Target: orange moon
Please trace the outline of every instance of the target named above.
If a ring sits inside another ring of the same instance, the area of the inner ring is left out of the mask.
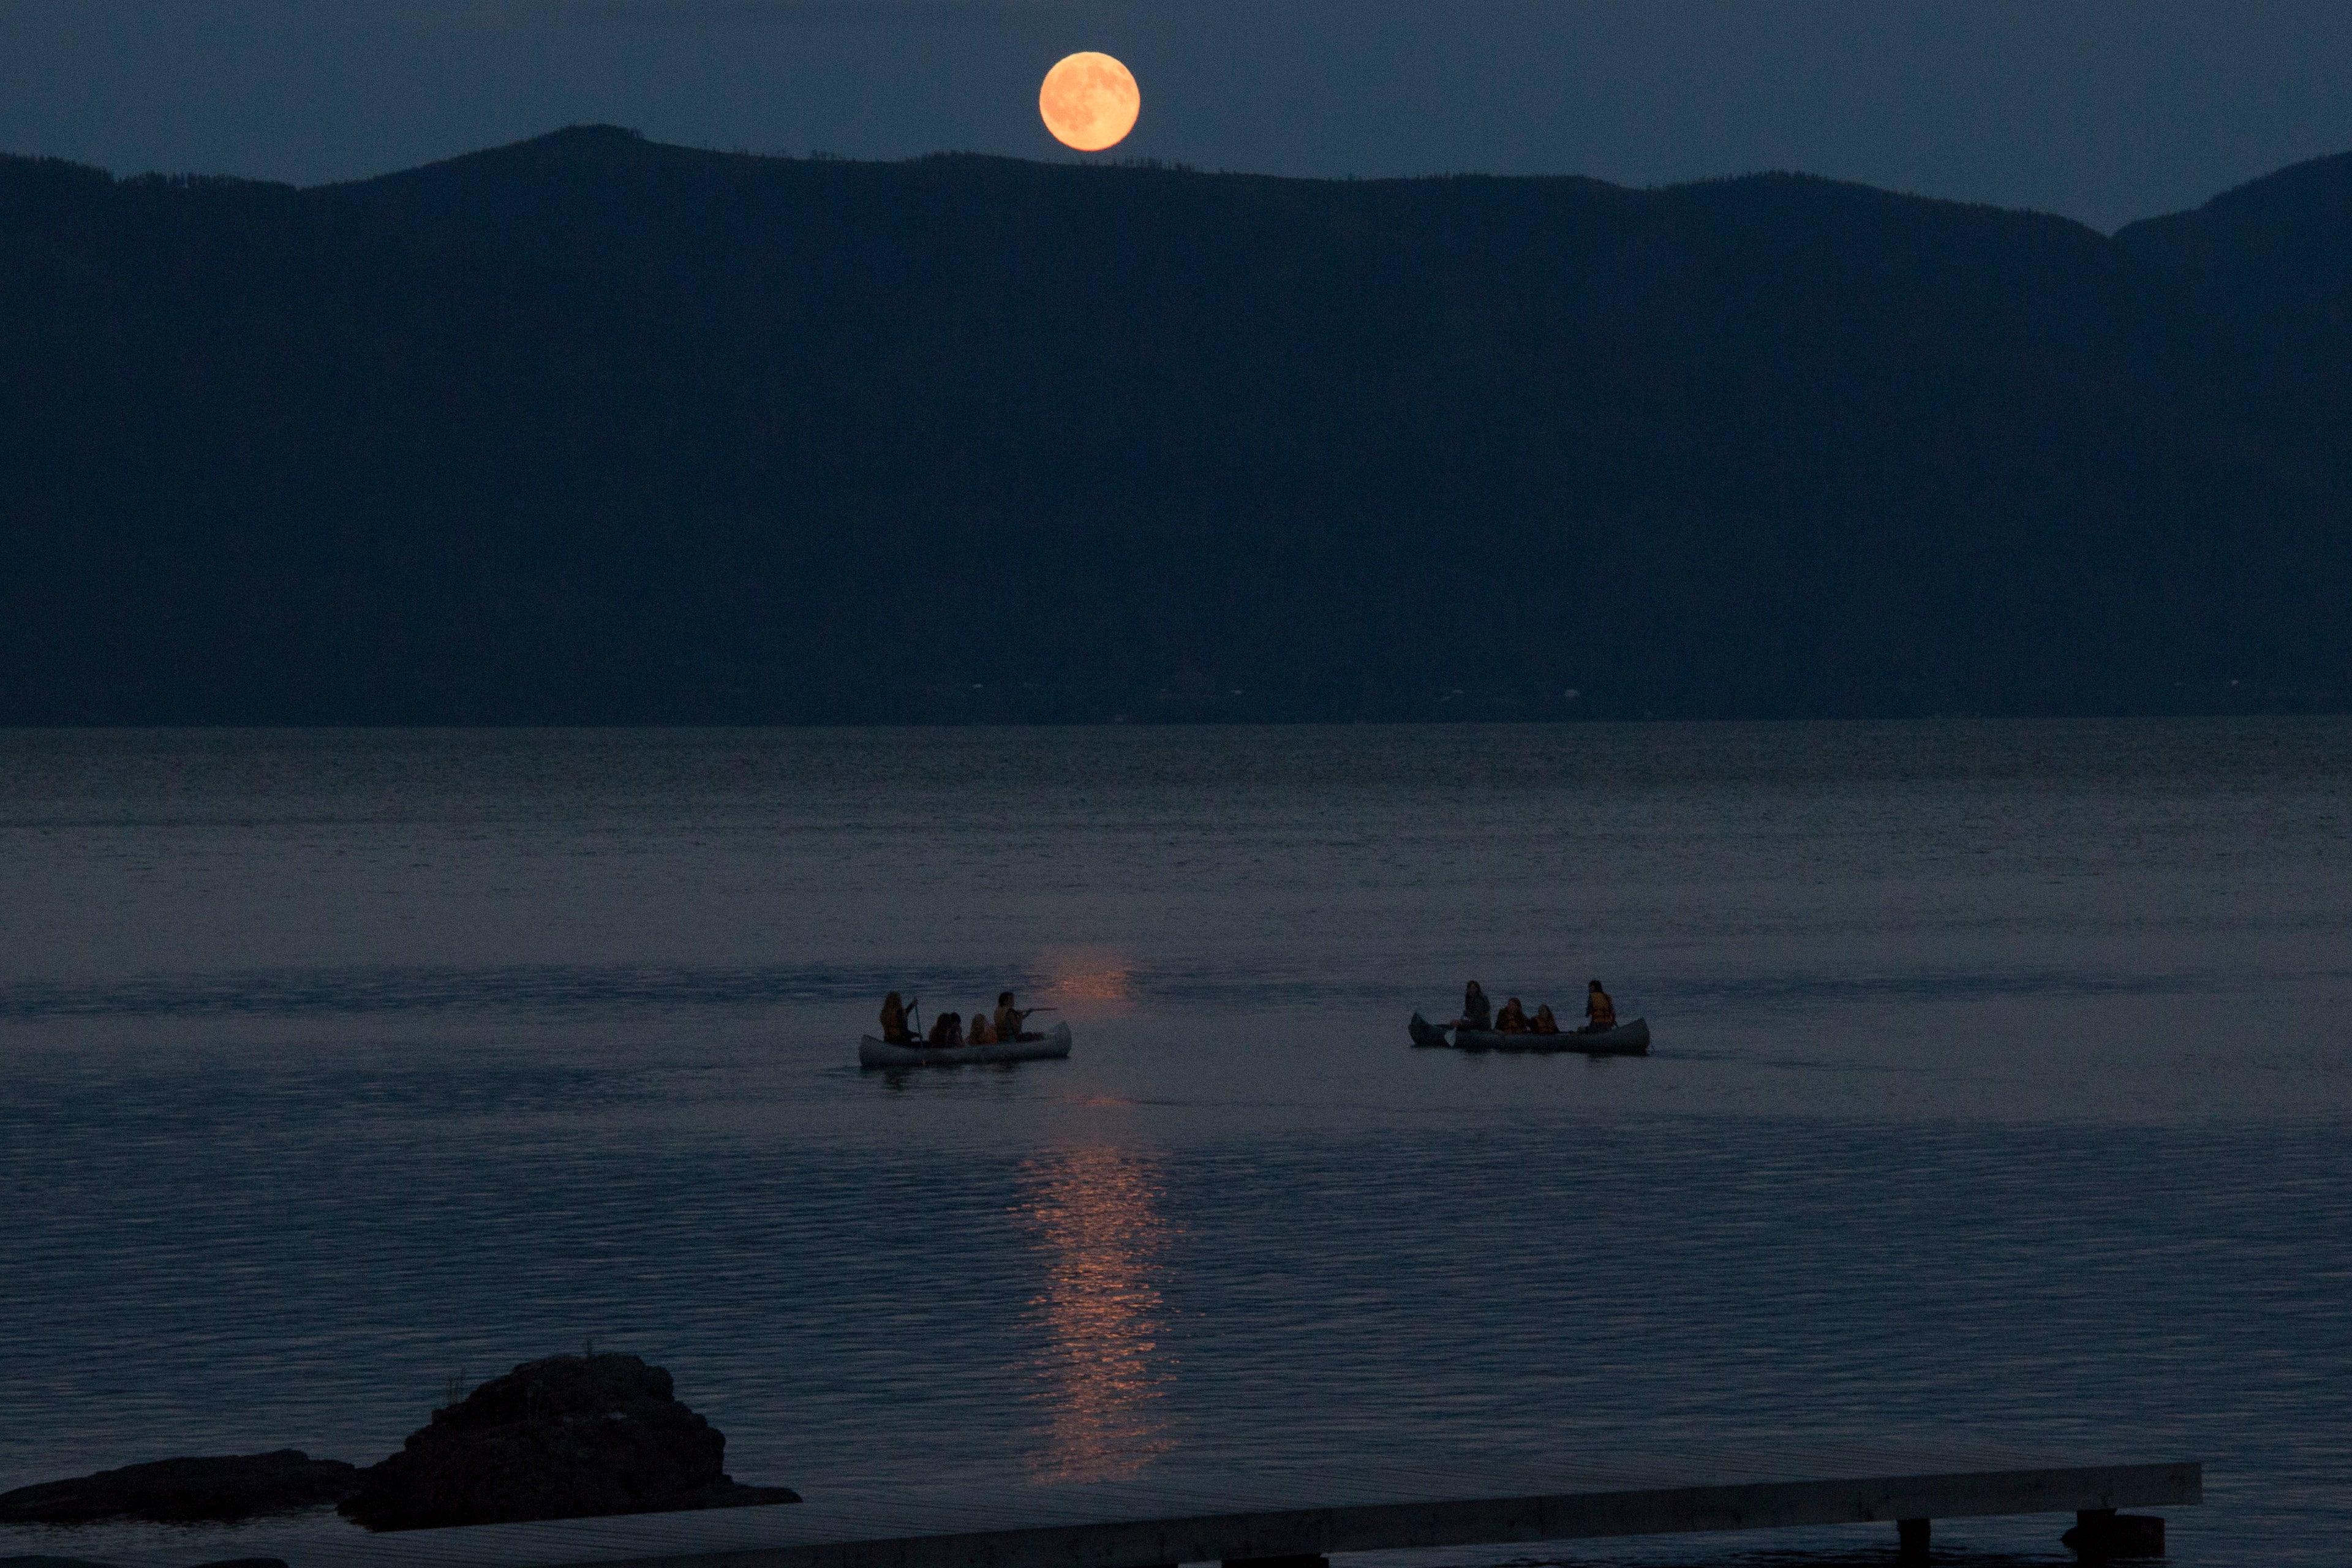
[[[1106,54],[1086,50],[1063,58],[1046,74],[1039,93],[1039,111],[1049,132],[1064,144],[1081,151],[1095,152],[1113,146],[1128,135],[1139,117],[1140,100],[1137,81],[1123,63]]]

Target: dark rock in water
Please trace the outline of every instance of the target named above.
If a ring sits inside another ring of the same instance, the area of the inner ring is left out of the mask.
[[[361,1473],[359,1490],[341,1504],[339,1511],[373,1530],[397,1530],[799,1501],[789,1489],[739,1486],[721,1470],[725,1436],[674,1397],[670,1373],[628,1354],[556,1356],[523,1365],[475,1389],[463,1402],[434,1412],[430,1424],[406,1438],[403,1450]]]
[[[357,1489],[359,1473],[352,1465],[332,1460],[313,1460],[300,1451],[288,1449],[254,1456],[177,1458],[135,1465],[71,1479],[37,1484],[0,1494],[0,1524],[77,1525],[117,1518],[163,1522],[232,1522],[258,1515],[297,1510],[339,1501]]]

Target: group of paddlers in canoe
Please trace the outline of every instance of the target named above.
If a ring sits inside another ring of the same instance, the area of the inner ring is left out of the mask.
[[[1532,1019],[1527,1014],[1519,998],[1509,996],[1499,1012],[1491,1012],[1489,1000],[1476,980],[1466,983],[1462,1016],[1449,1026],[1458,1030],[1510,1035],[1605,1034],[1618,1027],[1613,1001],[1597,978],[1590,982],[1585,1024],[1578,1030],[1562,1031],[1549,1005],[1540,1005]]]
[[[887,996],[880,1010],[881,1038],[886,1045],[914,1048],[946,1049],[1041,1040],[1044,1036],[1023,1029],[1026,1019],[1035,1012],[1053,1009],[1018,1009],[1012,991],[1001,992],[993,1015],[974,1009],[967,1024],[962,1015],[951,1011],[939,1015],[927,1034],[919,1034],[910,1019],[909,1004],[902,1002],[899,992],[892,991]]]

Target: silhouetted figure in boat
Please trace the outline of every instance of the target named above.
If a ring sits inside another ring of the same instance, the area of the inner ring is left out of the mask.
[[[907,1009],[898,993],[893,990],[884,1000],[880,1012],[880,1020],[883,1040],[889,1045],[912,1046],[919,1043],[908,1026]]]
[[[1553,1009],[1548,1005],[1541,1005],[1529,1026],[1528,1033],[1544,1036],[1558,1035],[1560,1031]]]
[[[984,1046],[997,1043],[997,1038],[988,1016],[982,1012],[976,1010],[970,1017],[965,1036],[965,1044],[971,1046]]]
[[[1033,1041],[1043,1037],[1041,1034],[1024,1031],[1023,1026],[1027,1016],[1037,1009],[1021,1010],[1014,1008],[1014,994],[1009,990],[1000,994],[993,1019],[993,1031],[999,1042]]]
[[[1479,983],[1473,979],[1466,984],[1462,1016],[1454,1021],[1454,1027],[1484,1032],[1491,1031],[1493,1026],[1489,1002]]]
[[[1613,1002],[1598,979],[1590,981],[1587,1014],[1588,1023],[1580,1032],[1587,1034],[1595,1034],[1613,1030],[1617,1026]]]
[[[1517,1035],[1530,1032],[1530,1026],[1520,999],[1514,996],[1508,999],[1495,1019],[1495,1031],[1506,1035]]]
[[[929,1032],[927,1043],[933,1049],[952,1049],[961,1047],[964,1043],[962,1034],[961,1015],[948,1011],[937,1018]]]

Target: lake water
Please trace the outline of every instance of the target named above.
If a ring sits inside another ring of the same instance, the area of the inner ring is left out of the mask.
[[[448,1389],[588,1340],[657,1362],[727,1436],[732,1473],[821,1496],[898,1477],[978,1498],[1088,1481],[1179,1491],[1210,1473],[1316,1474],[1428,1458],[1498,1475],[1648,1447],[1853,1452],[1859,1474],[1892,1444],[2207,1464],[2207,1506],[2169,1511],[2177,1563],[2337,1566],[2352,1549],[2352,722],[2332,720],[2105,723],[865,731],[0,733],[0,1489],[164,1456],[293,1447],[366,1464],[394,1448]],[[1070,1061],[894,1077],[858,1071],[853,1046],[889,986],[964,1012],[1009,984],[1074,1024]],[[1592,975],[1655,1031],[1649,1059],[1508,1058],[1410,1049],[1407,1014],[1450,1016],[1465,978],[1575,1014]],[[0,1546],[167,1565],[363,1536],[331,1518],[240,1531],[0,1531]],[[1543,1548],[1534,1562],[1878,1561],[1891,1529]],[[2049,1517],[1938,1526],[1958,1562],[2065,1562]]]

